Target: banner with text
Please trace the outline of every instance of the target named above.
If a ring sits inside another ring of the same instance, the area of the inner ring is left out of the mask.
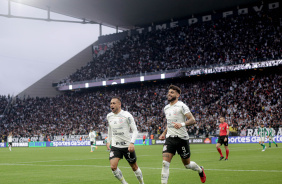
[[[189,141],[190,144],[210,144],[212,142],[210,138],[190,138]],[[163,144],[165,143],[165,140],[157,140],[153,141],[156,145]]]
[[[246,136],[258,136],[258,129],[247,129],[246,132]],[[282,128],[278,128],[280,129],[274,129],[274,130],[273,134],[278,136],[281,135],[282,135]],[[269,128],[266,127],[267,131],[269,131]]]
[[[30,147],[46,147],[46,142],[29,142],[28,145]]]
[[[232,137],[229,137],[228,139],[228,143],[231,144],[238,144],[255,143],[259,143],[259,137],[249,136],[239,137],[241,136],[236,136]],[[282,143],[282,136],[275,136],[273,137],[275,142],[278,143]],[[216,144],[218,140],[218,137],[212,137],[212,144]],[[265,139],[265,143],[268,143],[269,141],[266,137]]]
[[[56,141],[54,142],[46,142],[46,147],[62,147],[77,146],[90,146],[90,141]]]

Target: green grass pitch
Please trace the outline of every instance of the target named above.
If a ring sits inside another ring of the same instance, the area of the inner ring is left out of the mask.
[[[63,147],[41,148],[13,148],[11,152],[6,148],[0,148],[0,184],[17,184],[21,183],[32,184],[74,184],[78,183],[85,184],[118,184],[119,182],[113,175],[111,171],[108,158],[109,152],[107,152],[105,146],[101,146],[91,154],[90,147]],[[234,184],[278,184],[282,183],[282,145],[281,143],[277,149],[272,143],[272,148],[268,148],[268,144],[266,144],[267,148],[265,152],[261,152],[262,148],[259,144],[235,144],[229,145],[230,153],[228,161],[218,161],[219,155],[214,145],[198,145],[190,144],[191,154],[191,160],[196,162],[199,166],[204,166],[207,177],[206,183],[215,184],[223,183]],[[137,162],[143,173],[145,184],[160,184],[160,177],[162,162],[162,145],[154,146],[136,146]],[[185,169],[178,154],[173,159],[170,166],[169,184],[196,184],[201,182],[197,172]],[[119,161],[119,166],[126,180],[130,184],[139,183],[125,159]],[[222,145],[222,150],[225,157],[225,151]]]

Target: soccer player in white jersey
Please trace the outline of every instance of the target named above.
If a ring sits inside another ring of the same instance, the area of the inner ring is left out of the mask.
[[[138,133],[134,119],[132,115],[128,112],[121,109],[121,101],[119,97],[114,97],[111,99],[110,106],[112,112],[107,115],[108,127],[108,133],[107,148],[110,152],[109,158],[112,172],[117,179],[123,184],[127,184],[123,176],[121,170],[117,167],[120,159],[125,158],[131,167],[135,174],[140,184],[144,184],[142,173],[140,169],[137,164],[137,158],[135,152],[134,144]],[[130,128],[133,132],[132,139],[130,136]],[[110,147],[111,144],[111,149]]]
[[[198,172],[202,183],[206,182],[206,176],[203,167],[198,166],[194,161],[190,161],[190,155],[191,157],[189,142],[189,136],[186,129],[186,126],[190,126],[196,123],[195,119],[187,105],[180,101],[178,99],[181,93],[181,89],[174,85],[170,85],[167,97],[169,104],[165,106],[164,111],[167,121],[167,127],[164,132],[160,135],[159,139],[166,139],[163,148],[163,160],[161,176],[161,184],[168,184],[169,172],[169,166],[172,159],[176,152],[177,151],[181,158],[184,165],[187,169],[191,169]]]
[[[8,146],[10,151],[11,151],[12,145],[12,132],[10,132],[7,138]]]
[[[95,149],[96,148],[97,150],[96,141],[96,131],[95,131],[91,129],[89,135],[90,141],[91,151],[92,153]]]

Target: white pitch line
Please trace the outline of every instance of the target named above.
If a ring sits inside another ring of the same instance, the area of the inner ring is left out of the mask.
[[[110,168],[110,166],[91,165],[44,165],[26,164],[16,164],[2,163],[0,165],[13,166],[32,166],[49,167],[99,167]],[[205,167],[205,170],[215,171],[219,171],[236,172],[280,172],[278,173],[282,172],[282,170],[245,170],[227,169],[206,169]],[[157,170],[161,170],[162,168],[143,167],[142,167],[142,169],[148,169]],[[188,169],[180,168],[169,168],[172,170],[186,170]],[[130,168],[132,167],[128,167],[118,166],[121,168]],[[189,170],[187,171],[192,171],[190,170]]]

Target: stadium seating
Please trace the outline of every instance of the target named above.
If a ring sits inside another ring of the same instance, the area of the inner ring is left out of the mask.
[[[111,78],[135,74],[170,70],[183,68],[202,67],[213,65],[226,65],[269,60],[278,59],[282,59],[281,36],[281,31],[279,17],[279,11],[269,10],[269,12],[260,12],[256,14],[249,14],[202,23],[198,23],[185,27],[178,27],[170,29],[154,31],[129,37],[113,44],[113,47],[86,65],[70,76],[60,82],[61,84],[105,78]]]
[[[253,74],[242,77],[234,76],[228,77],[224,76],[218,77],[195,78],[172,81],[166,81],[154,83],[146,83],[123,86],[124,85],[95,89],[82,92],[70,92],[55,98],[39,98],[15,99],[12,107],[0,125],[0,135],[8,132],[13,131],[15,135],[27,137],[35,135],[55,135],[86,134],[88,130],[92,127],[99,132],[107,132],[106,114],[110,112],[109,103],[112,96],[120,95],[122,99],[123,109],[127,110],[132,113],[135,118],[137,125],[139,131],[144,131],[156,134],[159,127],[164,130],[166,123],[162,109],[166,103],[166,97],[167,89],[171,82],[181,87],[182,91],[181,100],[185,102],[190,108],[196,119],[197,123],[194,127],[189,128],[189,133],[196,136],[201,135],[215,135],[217,128],[218,116],[224,114],[230,125],[236,127],[239,131],[245,128],[253,128],[260,122],[272,124],[277,129],[281,124],[281,83],[282,75],[277,72],[273,74],[266,73],[262,74]]]

